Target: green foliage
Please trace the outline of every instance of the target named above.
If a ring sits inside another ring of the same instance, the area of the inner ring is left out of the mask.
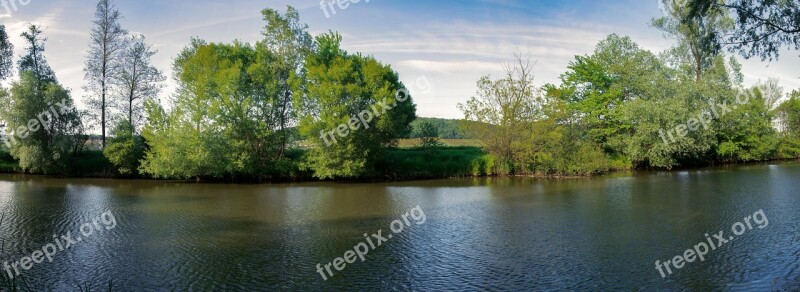
[[[437,147],[429,149],[393,149],[387,151],[376,160],[376,173],[384,177],[396,179],[427,178],[439,178],[494,175],[492,158],[479,148],[471,147]]]
[[[420,135],[419,140],[420,140],[418,146],[421,148],[427,148],[438,147],[443,145],[439,137],[438,129],[430,122],[423,122],[418,125],[418,130]]]
[[[291,117],[284,100],[285,88],[274,85],[280,74],[291,75],[273,68],[277,56],[263,42],[254,46],[237,42],[230,44],[210,44],[195,39],[190,46],[183,50],[175,62],[175,70],[180,86],[173,111],[167,113],[155,102],[146,102],[145,107],[150,118],[142,133],[150,147],[140,170],[157,177],[170,178],[187,178],[198,177],[219,178],[241,176],[252,178],[275,176],[283,174],[291,164],[284,156],[288,130],[284,126]]]
[[[0,94],[0,101],[4,106],[0,111],[0,115],[6,123],[6,127],[14,132],[5,137],[9,142],[12,155],[20,161],[20,166],[23,170],[37,173],[54,174],[65,173],[69,156],[79,150],[81,142],[76,136],[82,128],[77,110],[74,109],[69,92],[58,84],[47,80],[38,80],[33,72],[25,71],[22,75],[21,80],[12,84],[10,94]],[[42,117],[45,123],[41,123],[38,117]]]
[[[785,47],[796,49],[800,49],[800,16],[800,1],[771,0],[762,1],[742,0],[721,1],[717,0],[690,0],[687,5],[693,10],[691,16],[697,19],[702,19],[721,10],[728,11],[736,15],[735,30],[723,39],[718,39],[717,43],[727,43],[732,52],[738,51],[745,58],[759,57],[763,60],[773,60],[779,57],[781,49]]]
[[[118,124],[111,132],[111,136],[106,147],[103,152],[110,162],[114,164],[120,174],[125,175],[138,175],[138,171],[140,164],[140,160],[144,159],[145,145],[144,138],[136,134],[132,124],[127,120],[121,120]]]
[[[0,25],[0,82],[11,76],[12,70],[14,49],[13,45],[9,40],[5,25]]]
[[[538,95],[538,90],[533,83],[533,63],[529,60],[518,56],[515,64],[508,68],[505,76],[494,80],[489,76],[482,77],[477,84],[478,89],[477,96],[471,98],[466,102],[458,105],[459,109],[464,113],[466,122],[463,124],[468,135],[480,140],[486,149],[497,161],[497,168],[505,174],[520,174],[525,172],[523,165],[527,163],[525,155],[530,153],[531,144],[529,140],[532,125],[540,116],[541,101]]]
[[[340,48],[341,36],[331,33],[316,37],[317,50],[306,59],[307,80],[303,86],[307,89],[306,95],[295,100],[295,108],[305,113],[298,128],[302,136],[307,138],[314,146],[307,155],[305,166],[313,171],[317,178],[358,177],[367,174],[374,168],[373,164],[385,147],[394,145],[397,139],[408,135],[411,131],[410,124],[415,118],[415,106],[396,73],[388,66],[382,64],[373,58],[355,54],[349,54]]]
[[[740,93],[739,98],[748,97],[748,102],[744,104],[736,104],[735,109],[720,119],[717,131],[717,136],[720,144],[717,151],[720,161],[733,161],[740,162],[768,160],[774,158],[779,141],[777,134],[772,124],[773,117],[763,96],[757,89],[749,92]]]
[[[425,123],[430,123],[435,127],[439,135],[438,137],[442,139],[469,139],[469,137],[462,131],[459,120],[455,120],[435,118],[424,118],[420,117],[411,123],[412,131],[409,137],[413,139],[417,139],[422,137],[420,130],[420,124]]]

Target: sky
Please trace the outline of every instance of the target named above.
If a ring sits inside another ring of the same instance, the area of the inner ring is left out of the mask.
[[[536,63],[536,84],[558,83],[559,77],[576,55],[591,54],[598,42],[613,33],[629,36],[644,48],[658,53],[674,45],[674,40],[664,38],[661,32],[649,26],[651,19],[662,15],[657,0],[564,0],[558,1],[514,0],[340,0],[348,6],[343,10],[336,5],[323,11],[320,0],[270,0],[264,1],[242,0],[211,1],[207,0],[117,0],[116,4],[123,15],[122,25],[132,33],[143,34],[159,52],[152,60],[170,78],[160,100],[174,93],[175,83],[172,79],[172,61],[194,36],[212,42],[259,41],[264,24],[260,12],[264,7],[284,10],[288,4],[295,7],[313,35],[337,30],[344,38],[342,47],[348,51],[371,55],[396,70],[413,95],[419,117],[463,118],[456,105],[475,95],[477,80],[483,76],[501,77],[505,64],[513,60],[515,53],[520,52],[531,57]],[[29,22],[43,26],[48,39],[45,54],[59,81],[71,90],[78,105],[83,106],[87,95],[82,89],[84,82],[83,69],[96,0],[0,0],[0,23],[7,25],[18,56],[23,51],[22,40],[19,36]],[[768,63],[758,59],[742,60],[745,83],[749,85],[771,77],[778,78],[787,91],[799,88],[800,52],[785,51],[779,61]],[[414,90],[422,84],[430,84],[430,90]]]

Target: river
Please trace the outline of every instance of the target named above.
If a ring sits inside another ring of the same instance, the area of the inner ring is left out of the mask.
[[[34,290],[76,290],[83,286],[100,290],[110,285],[116,290],[458,290],[637,290],[641,289],[702,290],[800,290],[800,164],[791,163],[665,172],[652,172],[607,176],[588,179],[480,178],[384,183],[310,183],[259,185],[229,184],[195,184],[155,181],[57,178],[14,175],[0,175],[2,260],[11,266],[1,271],[23,281]],[[712,241],[719,230],[733,237],[732,226],[748,220],[749,228],[707,253],[702,261],[684,262],[682,268],[659,272],[655,263],[670,260],[701,243]],[[47,251],[52,261],[45,259],[14,272],[13,264],[54,242],[67,243],[61,236],[84,237],[67,248]],[[359,243],[370,248],[363,258],[352,259]]]

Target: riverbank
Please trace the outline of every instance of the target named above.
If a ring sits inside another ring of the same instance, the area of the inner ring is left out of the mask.
[[[494,158],[479,147],[464,146],[460,147],[445,147],[428,148],[400,148],[388,150],[377,160],[372,174],[354,178],[342,178],[335,181],[371,182],[400,181],[434,179],[499,176],[510,176],[499,171]],[[80,153],[71,159],[70,166],[66,175],[62,177],[91,178],[143,179],[158,180],[162,179],[145,176],[128,176],[119,174],[109,160],[99,151],[86,151]],[[289,159],[292,165],[292,170],[289,175],[266,178],[253,178],[237,176],[227,177],[223,179],[203,178],[184,179],[172,178],[180,181],[261,183],[268,182],[300,182],[331,181],[314,178],[312,171],[301,169],[304,150],[296,149]],[[569,179],[586,178],[635,171],[682,171],[701,168],[752,165],[774,162],[791,162],[799,159],[775,159],[775,160],[751,162],[711,164],[700,164],[674,168],[669,170],[661,169],[611,168],[605,171],[591,175],[555,174],[538,173],[513,175],[519,177],[528,177],[552,179]],[[0,151],[0,173],[15,174],[24,174],[17,161],[7,152]]]

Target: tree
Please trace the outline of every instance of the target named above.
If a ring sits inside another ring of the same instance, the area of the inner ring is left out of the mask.
[[[433,148],[438,147],[443,145],[440,139],[438,130],[434,124],[428,121],[424,121],[418,125],[418,130],[420,135],[419,140],[419,147],[424,148]]]
[[[763,60],[776,60],[780,55],[780,49],[786,47],[800,50],[800,16],[800,2],[792,0],[734,0],[730,1],[710,0],[689,0],[693,18],[700,19],[721,10],[727,10],[736,14],[735,31],[725,39],[719,40],[719,44],[729,46],[730,52],[738,51],[744,58],[759,57]]]
[[[612,34],[598,44],[593,54],[588,56],[578,56],[568,65],[568,71],[561,75],[561,87],[546,86],[547,95],[562,100],[576,115],[577,123],[583,126],[586,133],[592,142],[602,146],[608,155],[617,155],[623,152],[623,141],[633,130],[631,124],[624,123],[622,113],[625,104],[633,100],[647,97],[653,89],[652,85],[656,80],[663,79],[667,69],[652,53],[643,50],[630,38]]]
[[[784,98],[784,88],[780,86],[780,80],[776,78],[768,78],[766,82],[759,81],[755,88],[759,91],[767,109],[772,110],[776,108],[780,104],[780,100]]]
[[[7,34],[5,25],[0,25],[0,82],[11,76],[13,67],[13,45],[10,41]]]
[[[800,91],[796,90],[793,90],[788,99],[779,106],[776,111],[779,122],[779,129],[781,130],[780,141],[776,152],[777,152],[776,156],[779,158],[791,159],[800,157]]]
[[[25,54],[21,58],[18,65],[21,77],[24,72],[30,72],[33,74],[34,80],[43,86],[49,83],[56,82],[56,78],[54,73],[48,64],[43,54],[45,50],[44,44],[47,39],[42,36],[43,32],[40,27],[29,23],[28,30],[21,34],[28,46],[25,50]]]
[[[128,120],[121,120],[113,130],[107,147],[102,150],[104,154],[117,168],[120,174],[125,175],[139,175],[140,160],[144,157],[145,147],[144,137],[136,135],[134,126]]]
[[[275,112],[273,115],[278,117],[277,132],[282,142],[279,152],[280,157],[284,155],[290,134],[286,127],[295,122],[295,113],[292,108],[292,101],[301,89],[297,87],[298,80],[304,78],[303,63],[305,56],[312,51],[314,42],[308,31],[308,26],[300,21],[298,12],[293,6],[288,6],[285,14],[281,15],[279,11],[271,9],[266,9],[262,11],[263,18],[267,23],[262,34],[265,38],[256,46],[264,48],[272,53],[274,59],[269,67],[269,74],[273,75],[267,86],[275,95],[273,108]]]
[[[457,105],[465,116],[465,129],[470,136],[480,140],[489,153],[498,160],[503,172],[513,174],[522,172],[525,159],[521,157],[529,148],[528,136],[531,131],[532,122],[540,118],[540,111],[541,101],[534,83],[533,63],[529,58],[525,58],[518,54],[513,65],[506,65],[506,74],[503,78],[492,80],[488,75],[482,78],[477,82],[478,88],[477,97],[472,97],[465,103]]]
[[[717,8],[709,9],[700,17],[692,17],[691,7],[687,6],[684,1],[661,0],[665,16],[652,20],[652,25],[672,37],[677,39],[679,44],[679,50],[687,53],[692,62],[695,79],[699,83],[705,70],[712,65],[714,57],[718,55],[721,49],[718,39],[733,27],[732,21],[727,14],[727,10]]]
[[[396,145],[396,140],[409,134],[411,130],[410,124],[416,117],[416,108],[411,97],[399,79],[398,74],[387,65],[382,64],[373,58],[355,54],[350,54],[340,48],[341,36],[334,33],[322,34],[316,38],[317,50],[306,59],[307,80],[303,87],[307,89],[305,95],[295,100],[295,109],[303,113],[298,127],[301,135],[309,140],[314,146],[306,155],[306,167],[312,170],[317,178],[359,177],[374,169],[374,163],[385,147]]]
[[[794,136],[800,138],[800,90],[793,90],[788,96],[789,98],[782,103],[780,105],[776,110],[778,116],[780,121],[780,129],[788,136]]]
[[[144,35],[138,35],[130,38],[128,47],[123,52],[120,58],[119,73],[116,77],[115,83],[117,84],[119,93],[123,98],[123,112],[127,112],[127,119],[135,133],[136,127],[139,123],[143,109],[141,105],[143,100],[156,97],[162,88],[161,83],[167,79],[161,71],[152,65],[150,59],[158,52],[146,43]]]
[[[20,80],[13,83],[9,94],[4,94],[0,102],[3,106],[0,110],[0,117],[7,122],[7,128],[13,131],[2,138],[10,146],[11,154],[20,161],[20,166],[23,170],[48,174],[66,172],[67,162],[77,149],[76,131],[82,129],[78,112],[74,107],[70,93],[55,81],[54,73],[50,70],[44,55],[45,47],[41,30],[31,24],[28,31],[22,35],[29,44],[20,62]]]
[[[90,47],[87,54],[84,70],[86,79],[88,83],[84,89],[92,94],[89,104],[99,113],[102,139],[102,146],[106,147],[106,129],[108,117],[109,105],[108,95],[114,80],[119,79],[119,61],[126,46],[125,37],[128,32],[118,23],[121,17],[112,0],[100,0],[96,7],[95,18],[90,35]]]

